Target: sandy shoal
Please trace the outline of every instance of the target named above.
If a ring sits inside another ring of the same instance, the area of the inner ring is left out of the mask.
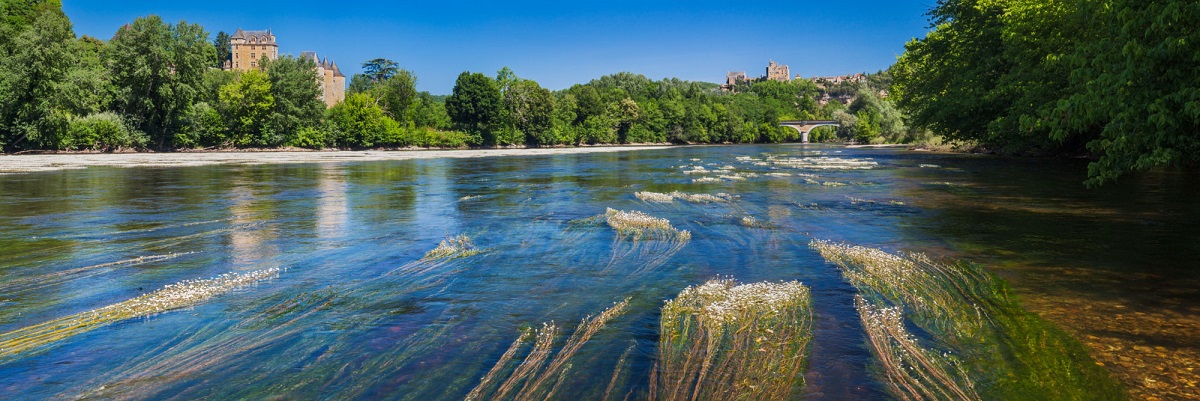
[[[15,174],[48,171],[80,169],[91,167],[177,167],[228,164],[254,165],[263,164],[333,163],[444,158],[468,158],[603,153],[663,149],[670,146],[655,145],[651,146],[618,146],[596,147],[441,150],[397,150],[339,151],[271,151],[249,152],[190,152],[168,153],[124,153],[12,155],[0,156],[0,174]]]

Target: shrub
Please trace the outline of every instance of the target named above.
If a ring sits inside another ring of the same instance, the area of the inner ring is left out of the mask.
[[[65,137],[63,141],[63,147],[67,149],[82,150],[99,150],[108,151],[123,148],[143,147],[147,142],[147,137],[142,133],[135,130],[119,115],[109,112],[103,112],[89,115],[85,117],[74,117],[69,119]]]

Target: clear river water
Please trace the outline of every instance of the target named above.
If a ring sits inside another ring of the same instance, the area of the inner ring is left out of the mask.
[[[974,262],[1008,281],[1025,307],[1061,327],[1085,345],[1092,357],[1139,398],[1200,399],[1200,174],[1168,171],[1140,174],[1098,189],[1084,189],[1086,161],[1008,158],[815,145],[681,147],[599,154],[315,164],[239,165],[166,168],[98,168],[0,176],[0,333],[11,333],[124,302],[168,286],[235,273],[264,272],[264,279],[230,287],[185,306],[126,318],[94,318],[85,329],[66,325],[41,333],[36,348],[0,352],[0,399],[102,398],[133,399],[245,398],[464,399],[524,331],[553,321],[569,336],[579,321],[628,298],[628,308],[577,350],[555,393],[560,399],[646,398],[657,354],[660,308],[686,288],[720,276],[744,282],[799,280],[811,289],[814,321],[802,399],[886,399],[853,300],[856,290],[808,244],[818,239]],[[580,229],[577,223],[610,209],[646,212],[692,234],[684,245],[632,247],[606,228]],[[441,240],[467,235],[480,253],[434,263],[421,261]],[[728,194],[732,202],[647,202],[634,195],[638,192]]]

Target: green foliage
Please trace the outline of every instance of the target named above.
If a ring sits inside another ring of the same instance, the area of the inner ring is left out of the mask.
[[[292,147],[296,147],[312,149],[321,149],[325,148],[328,142],[327,134],[318,127],[305,126],[299,129],[286,145]]]
[[[216,50],[207,40],[207,34],[201,26],[182,21],[175,25],[169,25],[156,15],[137,19],[120,29],[106,48],[106,63],[110,78],[117,89],[113,107],[149,136],[152,145],[165,148],[169,141],[182,126],[185,114],[201,96],[208,68],[215,63]]]
[[[343,148],[366,147],[373,147],[389,141],[396,141],[395,134],[400,131],[399,125],[391,119],[370,95],[363,93],[349,94],[343,102],[328,110],[326,114],[326,119],[336,126],[336,130],[343,134],[335,139],[335,145]]]
[[[911,41],[893,70],[895,77],[894,94],[900,99],[899,105],[911,114],[913,123],[953,140],[977,141],[988,148],[1011,153],[1090,152],[1099,158],[1089,166],[1089,185],[1097,185],[1117,179],[1125,173],[1161,166],[1194,166],[1198,164],[1200,115],[1200,82],[1195,55],[1200,53],[1200,5],[1187,0],[1098,0],[943,0],[929,13],[935,30],[923,39]]]
[[[1193,1],[1173,0],[1114,0],[1097,4],[1085,3],[1078,6],[1075,21],[1087,19],[1082,25],[1093,27],[1087,41],[1063,59],[1076,69],[1069,75],[1073,93],[1044,113],[1044,120],[1054,138],[1068,141],[1073,135],[1088,134],[1087,149],[1100,157],[1089,165],[1089,185],[1098,185],[1115,180],[1127,172],[1144,170],[1160,166],[1200,166],[1200,69],[1197,56],[1200,52],[1200,5]]]
[[[378,99],[389,116],[399,122],[411,121],[409,111],[417,100],[418,94],[416,87],[416,77],[411,71],[400,69],[389,77],[379,82],[371,88],[374,96]]]
[[[485,146],[492,146],[497,144],[497,137],[494,131],[498,126],[503,106],[503,99],[499,88],[495,81],[480,73],[463,72],[457,79],[452,94],[446,100],[445,106],[448,115],[457,128],[466,132],[473,136],[472,142],[481,144]]]
[[[382,58],[377,58],[365,62],[361,65],[364,71],[364,75],[374,82],[382,82],[387,80],[399,72],[399,65],[394,61]]]
[[[222,87],[220,91],[220,98],[222,107],[228,115],[230,122],[228,139],[224,145],[230,145],[239,147],[256,146],[278,146],[281,142],[272,133],[269,128],[268,119],[272,112],[276,103],[267,74],[257,70],[251,70],[241,75],[239,80]]]
[[[446,111],[444,101],[435,98],[427,92],[420,92],[411,109],[411,114],[410,120],[416,127],[428,127],[440,130],[450,130],[452,123]]]
[[[187,115],[182,129],[174,136],[173,141],[179,148],[194,148],[216,146],[221,145],[226,139],[226,121],[219,111],[206,102],[202,102],[194,105]]]
[[[504,93],[505,114],[507,125],[516,131],[525,134],[520,137],[512,137],[510,143],[518,144],[527,143],[531,145],[544,145],[553,144],[555,140],[552,130],[553,126],[554,98],[550,91],[539,86],[535,81],[521,80],[509,84]]]
[[[78,73],[83,81],[94,81],[95,76],[83,65],[75,63],[76,52],[80,50],[66,16],[62,14],[60,6],[56,7],[43,3],[5,2],[3,33],[17,35],[4,37],[0,51],[0,67],[4,72],[0,77],[0,147],[6,150],[25,148],[55,149],[59,147],[65,124],[72,112],[94,112],[92,105],[71,104],[79,99],[67,98],[61,91],[76,92],[78,88],[71,79]]]
[[[325,104],[321,101],[322,89],[314,78],[317,70],[316,65],[311,59],[294,57],[286,55],[265,64],[267,75],[274,104],[269,116],[269,130],[272,134],[269,140],[262,141],[264,145],[271,146],[292,142],[301,129],[317,127],[325,111]]]
[[[214,39],[213,44],[216,51],[216,62],[214,66],[216,68],[222,68],[225,62],[231,61],[232,53],[230,35],[224,31],[220,31]]]
[[[90,150],[107,151],[140,147],[145,145],[147,139],[144,134],[138,132],[128,125],[121,116],[111,112],[104,112],[81,117],[71,118],[67,129],[67,134],[63,141],[62,148],[70,150]]]

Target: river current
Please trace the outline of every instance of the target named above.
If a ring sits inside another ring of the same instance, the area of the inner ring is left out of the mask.
[[[1136,397],[1199,398],[1200,295],[1200,175],[1169,171],[1138,174],[1098,189],[1083,188],[1086,161],[1008,158],[815,145],[685,147],[598,154],[311,164],[239,165],[163,168],[99,168],[0,176],[0,333],[11,333],[119,304],[163,288],[234,273],[227,286],[182,307],[128,317],[91,317],[87,329],[56,326],[37,337],[38,346],[0,356],[0,398],[311,398],[464,399],[523,333],[553,323],[569,336],[580,321],[628,298],[630,304],[577,351],[554,393],[564,399],[645,398],[656,361],[661,306],[687,288],[721,276],[745,283],[799,280],[812,291],[813,324],[803,399],[886,399],[854,303],[855,288],[808,243],[816,239],[973,262],[1007,280],[1024,306],[1070,333]],[[691,237],[681,245],[635,246],[603,228],[580,227],[611,209],[664,218]],[[445,240],[465,235],[475,247],[461,257],[430,263],[427,254]],[[722,196],[719,202],[654,202],[637,197],[637,192],[674,193]],[[246,273],[266,278],[236,283]]]

